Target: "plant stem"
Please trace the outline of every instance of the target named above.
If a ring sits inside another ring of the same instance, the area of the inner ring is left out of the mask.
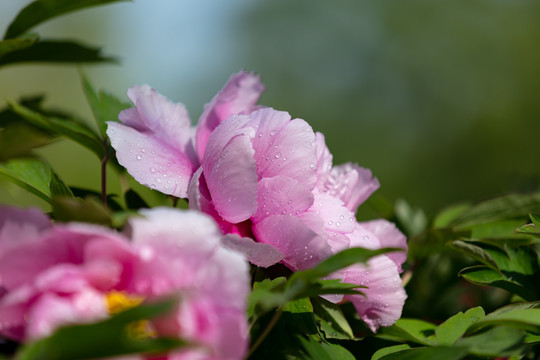
[[[106,173],[106,168],[109,157],[109,152],[108,150],[109,146],[108,142],[108,138],[107,136],[104,140],[103,144],[104,146],[105,154],[101,162],[101,198],[103,206],[106,207],[107,205],[107,199],[106,182],[107,178]]]
[[[283,308],[281,306],[276,312],[266,327],[257,339],[251,348],[246,358],[246,359],[250,357],[260,345],[264,340],[276,324],[283,312]]]

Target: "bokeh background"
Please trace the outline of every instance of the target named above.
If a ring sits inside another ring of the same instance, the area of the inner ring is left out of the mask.
[[[377,195],[393,202],[400,197],[431,214],[444,206],[464,201],[473,201],[508,192],[538,190],[540,182],[540,167],[538,141],[540,133],[540,3],[536,0],[456,0],[449,2],[429,0],[335,1],[319,0],[282,0],[262,1],[240,0],[135,0],[69,14],[45,23],[36,29],[42,36],[76,40],[103,47],[103,52],[118,58],[119,64],[83,66],[94,85],[127,101],[126,91],[131,85],[147,83],[169,98],[186,104],[194,121],[232,73],[244,69],[260,73],[267,89],[260,102],[306,120],[318,131],[323,132],[336,163],[352,161],[371,169],[383,185]],[[24,65],[0,68],[0,107],[6,98],[17,99],[23,95],[47,94],[45,106],[65,109],[90,121],[91,114],[80,85],[76,66]],[[69,185],[99,189],[99,161],[85,149],[68,141],[61,141],[39,150]],[[17,204],[41,204],[37,198],[10,184],[1,183],[0,201]],[[25,0],[0,0],[0,31],[4,31],[14,17],[29,1]],[[111,191],[119,191],[113,177],[109,184]]]

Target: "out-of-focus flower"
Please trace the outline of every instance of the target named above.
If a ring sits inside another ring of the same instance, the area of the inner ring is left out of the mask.
[[[47,336],[60,326],[97,321],[146,301],[151,301],[170,294],[179,294],[180,300],[173,315],[137,325],[137,335],[150,336],[154,335],[177,336],[201,345],[169,354],[170,359],[241,359],[245,354],[248,341],[247,322],[245,312],[249,285],[248,266],[242,255],[221,247],[221,235],[213,221],[206,215],[196,212],[159,208],[142,212],[143,217],[131,218],[128,238],[105,228],[83,224],[51,225],[46,217],[37,210],[23,210],[5,207],[0,210],[0,324],[0,335],[19,341],[27,341]]]
[[[376,257],[364,266],[353,266],[332,275],[347,282],[368,286],[367,297],[351,296],[344,297],[354,304],[363,319],[374,332],[380,326],[389,326],[399,318],[406,296],[399,277],[406,254],[406,238],[390,223],[383,220],[358,224],[353,213],[380,185],[369,170],[350,163],[338,166],[332,166],[332,155],[326,146],[323,135],[315,132],[303,119],[292,119],[288,113],[254,105],[263,89],[257,77],[244,73],[235,74],[206,108],[195,132],[194,140],[198,163],[192,162],[193,168],[200,165],[191,178],[187,190],[190,206],[213,216],[224,234],[228,234],[224,241],[226,245],[246,253],[250,261],[257,265],[266,267],[281,261],[294,271],[311,267],[338,251],[351,247],[379,248],[388,246],[404,248],[404,252]],[[165,169],[162,175],[174,182],[175,174]],[[343,296],[329,296],[330,301],[343,301]],[[113,139],[112,145],[125,156],[126,148],[117,147]],[[128,171],[133,174],[137,170],[128,164]],[[119,126],[111,123],[109,132]]]

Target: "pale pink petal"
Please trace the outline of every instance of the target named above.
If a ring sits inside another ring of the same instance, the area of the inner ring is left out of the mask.
[[[360,289],[367,296],[357,295],[347,295],[343,298],[352,302],[356,309],[360,317],[374,333],[380,327],[390,326],[400,318],[404,303],[407,296],[401,282],[395,263],[387,257],[383,255],[370,259],[367,266],[355,265],[349,268],[346,276],[343,282],[357,284],[367,286],[367,289]]]
[[[19,208],[7,206],[0,206],[0,253],[7,250],[10,246],[19,244],[22,242],[31,241],[37,238],[38,235],[51,226],[51,222],[43,212],[36,208],[21,209]]]
[[[331,250],[327,243],[327,239],[311,229],[298,217],[290,215],[275,215],[266,218],[253,226],[253,231],[258,241],[274,246],[285,255],[284,262],[293,270],[305,269],[313,266],[331,255]]]
[[[404,249],[404,251],[399,251],[388,253],[386,256],[391,259],[395,263],[399,270],[399,272],[402,272],[402,264],[406,261],[407,255],[407,244],[406,237],[396,228],[395,224],[382,219],[372,221],[359,223],[360,226],[373,233],[379,240],[381,247],[391,247]]]
[[[147,85],[131,87],[128,91],[128,96],[136,107],[122,111],[119,115],[120,122],[139,131],[155,137],[173,148],[181,151],[191,159],[196,162],[194,151],[191,145],[192,131],[190,118],[183,104],[177,103],[173,103],[153,89]]]
[[[251,115],[252,120],[247,125],[257,128],[257,133],[253,141],[259,179],[279,175],[285,176],[296,180],[311,190],[315,186],[317,170],[317,165],[315,136],[311,127],[304,120],[296,119],[289,121],[290,117],[287,113],[267,108],[255,111]]]
[[[259,77],[251,73],[241,72],[233,74],[221,91],[214,97],[210,103],[206,105],[204,111],[199,120],[196,131],[195,140],[196,151],[201,161],[203,159],[208,139],[215,128],[233,114],[248,114],[253,110],[264,88],[260,81]]]
[[[364,168],[352,163],[347,163],[332,168],[319,190],[340,199],[344,202],[346,207],[352,211],[356,211],[359,205],[365,201],[372,193],[378,189],[380,185],[378,179],[372,176],[372,172],[368,169]]]
[[[186,154],[179,150],[170,146],[159,138],[150,134],[140,132],[134,129],[115,122],[109,122],[107,133],[116,152],[117,159],[139,183],[169,195],[185,198],[187,194],[187,187],[194,170],[195,166]]]
[[[250,218],[257,211],[257,171],[254,158],[254,151],[251,142],[255,132],[250,128],[239,128],[246,120],[245,118],[233,116],[216,128],[209,139],[203,163],[203,170],[209,192],[216,210],[222,218],[232,223],[238,223]]]
[[[326,231],[330,233],[336,232],[345,234],[347,233],[351,233],[355,230],[356,224],[356,220],[353,213],[347,208],[346,208],[341,200],[325,193],[321,193],[317,191],[314,191],[314,202],[309,211],[314,212],[323,220]]]
[[[257,266],[266,268],[279,262],[284,258],[284,254],[271,245],[257,242],[250,238],[241,236],[234,234],[227,234],[222,238],[222,242],[225,247],[243,254],[249,262]]]
[[[323,133],[315,132],[317,152],[317,176],[318,180],[317,183],[317,187],[322,184],[332,169],[332,165],[333,157],[325,143],[325,139]]]
[[[296,215],[307,210],[313,204],[314,198],[310,190],[296,180],[279,175],[274,177],[261,179],[258,184],[258,202],[259,206],[255,215],[251,220],[256,223],[269,216],[280,214],[287,214]]]

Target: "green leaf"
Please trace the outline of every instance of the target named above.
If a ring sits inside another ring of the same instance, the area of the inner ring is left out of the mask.
[[[7,29],[4,39],[14,38],[22,34],[31,28],[45,21],[60,15],[74,11],[94,6],[103,5],[109,3],[118,2],[127,0],[79,0],[75,1],[71,0],[38,0],[31,3],[22,9]]]
[[[115,58],[107,57],[101,55],[101,49],[80,44],[76,42],[68,41],[61,41],[43,40],[37,42],[31,46],[7,53],[0,58],[0,66],[13,64],[41,62],[51,63],[85,63],[108,62],[115,62]]]
[[[34,148],[46,145],[52,142],[53,138],[44,132],[25,123],[12,123],[3,128],[0,128],[0,161],[4,161],[12,158],[28,156]]]
[[[85,147],[93,152],[101,159],[104,157],[104,147],[99,137],[86,125],[73,119],[67,119],[43,115],[28,108],[11,101],[7,101],[11,109],[30,123],[38,127],[47,131],[50,131],[56,134],[65,136]]]
[[[9,53],[27,48],[33,45],[38,41],[39,37],[35,34],[29,34],[29,36],[20,38],[4,40],[0,41],[0,58]]]
[[[90,324],[78,325],[61,328],[49,337],[26,345],[16,355],[16,360],[39,360],[43,359],[52,360],[83,359],[106,358],[125,354],[144,353],[159,354],[179,347],[186,346],[187,342],[174,338],[141,338],[135,337],[129,333],[128,328],[132,323],[165,314],[173,309],[176,301],[170,301],[145,305],[128,310],[101,322]]]
[[[476,307],[471,309],[470,309],[465,313],[460,312],[457,314],[451,317],[437,327],[435,330],[436,337],[440,345],[447,346],[453,346],[465,333],[470,325],[485,317],[484,311],[482,307]]]
[[[435,334],[436,325],[422,320],[402,318],[398,320],[395,324],[389,327],[380,329],[380,330],[377,336],[386,339],[402,342],[408,342],[408,341],[423,345],[434,346],[438,344]]]
[[[71,192],[67,186],[59,179],[48,164],[42,160],[35,158],[23,158],[21,159],[14,159],[0,164],[0,174],[4,175],[10,180],[21,187],[50,203],[53,196],[72,196]]]
[[[513,194],[492,199],[476,204],[464,212],[449,224],[461,228],[465,228],[473,225],[487,223],[507,219],[525,217],[530,213],[535,212],[539,212],[540,208],[540,192],[528,194]]]
[[[520,227],[516,230],[517,232],[533,236],[539,238],[540,238],[540,214],[529,214],[529,216],[532,222],[532,224],[527,224]]]
[[[488,315],[485,318],[478,321],[470,326],[468,331],[473,332],[485,327],[499,325],[506,326],[510,326],[537,334],[540,334],[540,308],[516,308],[503,312],[495,312]]]
[[[119,112],[130,107],[130,104],[121,101],[115,97],[104,92],[100,91],[96,93],[86,76],[81,71],[81,78],[85,94],[88,102],[91,108],[96,122],[103,138],[106,138],[107,121],[117,121]]]
[[[403,350],[410,349],[410,346],[407,344],[398,344],[400,345],[395,345],[383,348],[376,351],[373,355],[371,359],[372,360],[379,360],[383,358],[384,356],[392,354]]]
[[[429,229],[417,236],[411,237],[408,242],[409,249],[408,252],[408,258],[413,261],[423,259],[437,254],[437,255],[444,252],[448,242],[464,238],[470,237],[470,231],[456,231],[452,228],[439,228],[437,229]]]
[[[319,297],[312,299],[312,302],[316,319],[322,332],[325,334],[325,338],[330,339],[337,339],[346,340],[355,339],[353,332],[340,307],[338,305]]]
[[[77,199],[62,197],[52,198],[53,211],[52,209],[54,220],[62,222],[84,222],[108,225],[109,227],[112,223],[112,215],[110,211],[102,206],[98,198],[88,197],[84,199],[77,198]]]
[[[395,210],[395,214],[399,222],[403,227],[407,235],[410,236],[418,235],[419,234],[426,229],[427,223],[427,219],[425,213],[420,209],[413,209],[404,199],[400,199],[396,201]]]
[[[465,348],[437,346],[439,347],[426,347],[407,349],[391,353],[381,357],[378,360],[452,360],[458,360],[464,358],[467,354],[467,349]]]
[[[265,312],[273,308],[276,308],[283,305],[288,301],[281,291],[284,287],[287,280],[285,277],[279,277],[273,280],[265,279],[264,280],[255,282],[253,289],[248,298],[248,314],[250,318],[258,312]],[[257,312],[257,308],[261,308],[261,310]]]
[[[461,204],[454,205],[443,210],[436,216],[433,222],[433,228],[441,228],[448,227],[452,221],[468,209],[471,205],[467,203]]]
[[[459,272],[459,276],[472,283],[478,285],[499,287],[519,296],[526,300],[536,300],[537,296],[535,289],[527,286],[500,272],[486,266],[474,266],[463,269]]]
[[[338,345],[324,342],[318,342],[310,338],[309,341],[303,337],[299,337],[301,343],[306,354],[305,359],[316,360],[355,360],[355,358],[349,351],[342,347]]]
[[[479,261],[489,267],[494,269],[498,271],[499,268],[496,262],[490,253],[474,243],[470,241],[469,242],[458,240],[450,242],[450,245],[455,249]]]
[[[525,338],[525,334],[523,331],[513,328],[499,326],[482,333],[463,338],[456,343],[456,347],[467,347],[469,353],[479,356],[500,357],[519,354]]]
[[[523,219],[500,220],[483,224],[475,225],[471,227],[471,237],[476,239],[489,238],[524,238],[524,236],[516,233],[515,229],[524,223]]]

